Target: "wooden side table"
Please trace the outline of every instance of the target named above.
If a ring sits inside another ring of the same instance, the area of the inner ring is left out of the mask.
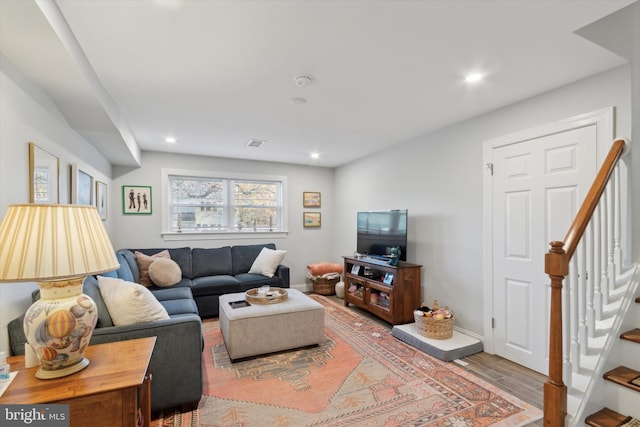
[[[139,411],[146,426],[151,422],[151,406],[149,364],[157,337],[144,338],[89,346],[85,354],[90,362],[88,367],[77,373],[61,378],[41,380],[35,377],[35,373],[40,367],[24,368],[24,356],[8,357],[12,372],[19,371],[11,384],[0,399],[0,404],[34,404],[53,403],[70,405],[70,426],[110,427],[115,426],[131,427],[138,426]]]

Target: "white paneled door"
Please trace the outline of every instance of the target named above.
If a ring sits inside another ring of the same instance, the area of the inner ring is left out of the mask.
[[[538,372],[547,374],[549,301],[549,278],[544,273],[544,255],[548,250],[550,241],[563,239],[596,174],[596,126],[592,125],[495,148],[492,153],[493,173],[492,181],[493,203],[493,315],[495,353]]]

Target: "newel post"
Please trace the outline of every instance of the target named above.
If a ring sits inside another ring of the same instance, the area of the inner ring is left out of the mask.
[[[544,386],[544,425],[551,427],[564,426],[565,417],[567,410],[567,388],[563,382],[562,349],[563,334],[562,327],[562,294],[563,280],[568,274],[569,263],[563,248],[564,242],[554,241],[550,243],[551,248],[545,256],[545,273],[549,275],[551,282],[550,331],[549,354],[549,372],[548,379]]]

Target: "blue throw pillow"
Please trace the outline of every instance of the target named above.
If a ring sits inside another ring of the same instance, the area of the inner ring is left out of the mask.
[[[123,254],[119,253],[117,255],[118,262],[120,263],[120,268],[114,272],[117,274],[114,276],[128,282],[134,282],[133,274],[129,265]],[[114,277],[112,276],[106,276],[109,277]]]
[[[117,270],[113,270],[115,271],[111,271],[98,274],[103,277],[118,278],[117,274]]]

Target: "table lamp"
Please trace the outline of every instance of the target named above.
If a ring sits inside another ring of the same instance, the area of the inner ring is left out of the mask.
[[[70,375],[83,369],[90,363],[84,356],[97,321],[97,308],[95,302],[81,291],[86,276],[114,270],[120,266],[96,208],[92,206],[66,205],[23,204],[9,206],[0,226],[0,282],[37,282],[40,289],[40,298],[26,312],[23,325],[27,340],[43,363],[36,374],[36,378],[49,379]]]

